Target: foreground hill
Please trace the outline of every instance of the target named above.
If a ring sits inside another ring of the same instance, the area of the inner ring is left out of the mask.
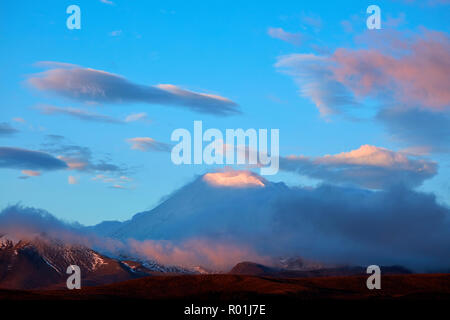
[[[319,268],[304,270],[287,269],[271,267],[251,262],[241,262],[231,269],[230,274],[261,276],[270,276],[280,278],[328,277],[347,276],[353,276],[357,275],[366,276],[366,268],[359,266],[350,266]],[[409,274],[412,272],[402,266],[380,266],[383,275],[404,274]]]
[[[114,284],[92,287],[86,287],[79,290],[24,291],[0,290],[0,299],[17,300],[114,300],[140,300],[144,299],[155,300],[200,301],[207,302],[246,301],[285,301],[333,299],[382,299],[431,299],[435,300],[450,299],[450,274],[421,274],[399,275],[386,275],[382,277],[381,290],[367,290],[366,285],[366,276],[304,278],[285,278],[263,277],[224,274],[222,275],[188,275],[147,277]]]

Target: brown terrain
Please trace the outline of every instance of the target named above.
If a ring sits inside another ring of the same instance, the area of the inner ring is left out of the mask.
[[[85,287],[80,290],[0,290],[0,299],[15,300],[137,300],[148,299],[152,300],[219,301],[269,301],[282,299],[286,301],[328,299],[349,300],[386,299],[450,300],[450,274],[424,274],[390,275],[382,276],[382,290],[367,290],[366,285],[367,276],[349,276],[306,278],[283,278],[225,274],[213,275],[186,275],[152,276],[101,286]]]

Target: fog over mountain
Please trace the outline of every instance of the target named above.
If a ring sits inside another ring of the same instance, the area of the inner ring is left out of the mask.
[[[383,191],[372,191],[325,185],[314,188],[289,187],[282,183],[274,183],[248,171],[211,173],[201,176],[168,196],[154,209],[136,214],[130,220],[123,222],[105,222],[93,227],[66,224],[43,211],[15,206],[4,209],[0,215],[0,232],[16,232],[21,229],[64,235],[70,234],[79,241],[84,241],[101,252],[116,254],[126,252],[167,264],[190,266],[200,265],[218,270],[226,270],[242,260],[269,264],[281,257],[297,257],[334,265],[401,265],[417,271],[430,271],[449,270],[450,263],[450,209],[436,202],[434,195],[411,190],[400,186]]]

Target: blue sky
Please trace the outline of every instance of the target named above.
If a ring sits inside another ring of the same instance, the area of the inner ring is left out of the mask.
[[[372,3],[361,1],[248,1],[244,3],[224,1],[173,1],[161,3],[150,1],[113,1],[109,3],[90,1],[7,1],[0,3],[0,65],[2,72],[0,92],[2,99],[0,122],[18,131],[0,136],[0,146],[46,151],[56,157],[61,154],[54,146],[76,146],[89,148],[93,162],[113,163],[126,169],[119,173],[73,170],[54,170],[24,179],[20,169],[6,167],[0,168],[0,203],[1,207],[19,202],[25,205],[43,208],[64,219],[90,224],[106,220],[125,220],[135,213],[152,207],[163,197],[200,174],[213,169],[207,166],[176,166],[171,163],[169,153],[133,150],[125,140],[136,137],[149,137],[163,143],[170,143],[170,135],[175,128],[192,129],[194,120],[202,120],[205,128],[280,128],[280,152],[282,156],[293,155],[320,157],[358,149],[363,145],[377,146],[396,152],[414,147],[425,147],[426,143],[409,142],[398,138],[377,115],[383,105],[405,101],[376,92],[358,99],[359,107],[329,116],[321,114],[313,98],[298,93],[306,84],[291,74],[287,74],[275,65],[283,56],[291,54],[311,54],[329,57],[339,48],[354,50],[364,47],[364,37],[371,37],[366,28],[366,7]],[[62,62],[119,75],[134,83],[145,85],[171,84],[190,91],[219,95],[237,103],[242,114],[225,117],[174,106],[136,102],[112,103],[88,103],[33,86],[29,81],[35,74],[57,67],[36,64],[43,61]],[[376,1],[380,8],[383,29],[369,32],[383,32],[383,37],[420,38],[424,28],[448,35],[449,8],[445,1]],[[405,155],[412,161],[433,161],[439,164],[436,172],[414,184],[416,188],[435,193],[440,201],[450,204],[449,164],[448,151],[432,148],[423,154]],[[67,114],[45,114],[42,110],[47,106],[75,109],[123,120],[131,114],[147,113],[144,121],[113,123],[81,120]],[[268,179],[296,185],[306,185],[333,181],[311,174],[295,174],[287,169]],[[66,26],[66,7],[76,3],[81,9],[81,30],[68,30]],[[419,107],[432,115],[448,117],[444,82],[443,97],[438,107],[427,100]],[[279,28],[299,41],[294,44],[270,35],[269,28]],[[77,184],[67,183],[71,175]],[[120,184],[126,189],[112,188]]]

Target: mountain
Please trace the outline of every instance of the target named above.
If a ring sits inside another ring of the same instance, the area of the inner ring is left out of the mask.
[[[234,176],[230,179],[221,178],[225,173],[210,173],[199,177],[175,192],[152,210],[142,212],[133,216],[131,220],[124,222],[115,231],[111,232],[110,236],[121,239],[133,238],[139,240],[154,239],[152,240],[167,239],[173,240],[201,235],[210,236],[231,235],[236,232],[243,231],[242,234],[248,233],[248,226],[265,225],[269,222],[273,207],[278,197],[289,190],[285,184],[269,182],[261,177],[246,171],[238,172],[241,176]],[[212,222],[217,228],[211,228]]]
[[[81,271],[82,286],[89,286],[113,283],[152,275],[176,273],[188,273],[180,268],[168,268],[154,263],[134,261],[129,259],[120,260],[107,257],[83,245],[71,244],[55,239],[51,239],[42,234],[29,240],[17,239],[3,235],[0,238],[0,288],[26,289],[47,288],[65,288],[67,277],[66,270],[69,265],[76,265],[80,267]]]
[[[90,226],[84,227],[85,231],[93,233],[99,236],[106,236],[112,233],[118,229],[122,226],[122,222],[118,221],[104,221],[94,226]]]

